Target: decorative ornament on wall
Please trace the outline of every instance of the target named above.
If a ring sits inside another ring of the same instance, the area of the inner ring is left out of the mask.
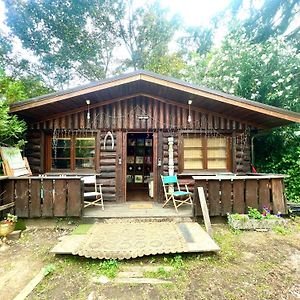
[[[108,131],[105,136],[104,139],[104,151],[106,148],[106,143],[108,138],[111,138],[112,144],[111,150],[112,149],[113,151],[114,147],[114,139],[113,135],[111,131]]]

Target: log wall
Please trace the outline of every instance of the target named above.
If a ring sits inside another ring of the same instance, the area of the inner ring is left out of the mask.
[[[52,135],[54,130],[63,131],[63,135],[74,130],[92,131],[97,137],[97,151],[96,156],[98,156],[96,170],[100,175],[100,181],[103,185],[104,201],[114,200],[121,197],[120,193],[116,188],[116,177],[125,176],[118,171],[116,150],[118,146],[117,136],[122,136],[116,133],[123,131],[143,131],[158,132],[158,157],[162,159],[162,167],[157,174],[168,174],[168,136],[174,136],[174,171],[178,174],[178,148],[179,136],[181,132],[195,132],[204,135],[212,135],[225,134],[233,137],[232,153],[233,171],[239,173],[249,172],[250,160],[249,141],[244,134],[249,126],[245,122],[229,119],[224,116],[216,115],[191,106],[192,123],[187,122],[189,112],[188,105],[171,103],[142,96],[129,99],[97,107],[90,109],[91,122],[87,122],[87,109],[55,118],[46,119],[40,122],[29,124],[28,137],[25,154],[28,158],[33,174],[40,174],[45,172],[44,163],[44,148],[46,135]],[[115,149],[111,150],[108,143],[106,149],[103,148],[104,135],[110,130],[115,134]],[[124,159],[121,148],[127,146],[120,143],[118,153]],[[150,116],[148,120],[139,120],[142,115]],[[192,177],[184,177],[185,182],[190,182]],[[161,186],[157,191],[161,193]]]
[[[133,130],[137,129],[141,130],[186,129],[217,130],[228,130],[232,131],[237,130],[244,131],[247,127],[246,122],[242,122],[237,120],[229,119],[224,116],[213,114],[191,106],[191,111],[192,123],[187,123],[188,113],[188,105],[169,103],[142,96],[138,96],[127,100],[114,102],[110,104],[97,107],[90,110],[90,123],[87,119],[87,108],[75,113],[69,114],[55,118],[47,119],[31,124],[29,128],[34,129],[54,130],[58,128],[63,129],[115,129],[113,130],[124,129]],[[145,115],[149,116],[148,120],[141,120],[137,117]]]

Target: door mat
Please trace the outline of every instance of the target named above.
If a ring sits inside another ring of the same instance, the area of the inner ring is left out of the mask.
[[[153,209],[153,204],[151,203],[138,203],[136,204],[130,204],[129,207],[131,209]]]
[[[201,227],[198,223],[194,222],[157,221],[148,221],[135,219],[131,220],[121,219],[121,221],[115,220],[107,222],[96,223],[88,230],[86,234],[75,234],[65,236],[51,251],[51,253],[60,254],[69,254],[82,256],[87,258],[100,259],[128,259],[150,255],[176,253],[197,252],[205,252],[220,251],[219,247]]]

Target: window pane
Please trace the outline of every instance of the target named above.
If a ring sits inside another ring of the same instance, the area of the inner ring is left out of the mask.
[[[217,138],[208,138],[207,141],[207,145],[208,169],[225,169],[227,168],[226,151],[227,142],[226,144],[226,138],[219,137]]]
[[[208,158],[226,158],[226,148],[222,148],[218,149],[208,149],[207,154]]]
[[[56,143],[56,147],[70,148],[71,143],[71,139],[69,138],[60,138],[52,140],[52,146],[53,144],[55,145]]]
[[[78,169],[93,169],[95,164],[94,160],[95,154],[95,138],[93,137],[77,137],[75,140],[75,168]]]
[[[227,165],[226,158],[224,159],[216,159],[212,160],[208,159],[208,169],[226,169],[227,167]]]
[[[57,148],[52,149],[52,157],[55,158],[69,158],[70,156],[70,148],[59,148],[55,147]]]
[[[201,138],[191,137],[188,137],[184,138],[184,145],[185,149],[187,147],[201,147],[202,145],[202,140]]]
[[[202,158],[202,149],[198,148],[200,149],[195,148],[197,149],[189,149],[189,148],[184,150],[184,157],[185,159],[192,158]]]
[[[70,169],[70,159],[52,159],[52,168],[55,169]]]
[[[93,157],[95,156],[95,149],[93,148],[76,148],[76,149],[75,153],[76,157],[80,158],[84,158]]]
[[[75,161],[75,165],[76,169],[82,169],[86,168],[90,169],[94,168],[94,159],[90,158],[92,159],[76,159]]]
[[[198,136],[190,134],[185,136],[183,140],[184,158],[184,170],[191,170],[212,169],[227,169],[227,139],[224,137],[210,137]],[[207,163],[204,163],[204,154],[207,159]]]
[[[215,147],[220,148],[225,147],[226,149],[226,138],[218,137],[209,137],[207,140],[207,146],[208,148]]]
[[[90,138],[90,137],[88,138],[76,138],[75,148],[76,147],[95,147],[95,138]]]
[[[189,159],[184,159],[184,169],[189,170],[196,170],[203,169],[203,161],[200,159],[191,160]]]
[[[196,137],[190,136],[192,137],[188,137],[184,138],[184,169],[187,170],[196,170],[203,169],[203,157],[202,140],[200,137]]]

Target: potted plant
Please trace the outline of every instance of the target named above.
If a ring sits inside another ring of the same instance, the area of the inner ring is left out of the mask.
[[[12,214],[8,213],[5,219],[0,222],[0,237],[5,237],[12,232],[13,232],[17,221],[17,216],[16,216]]]
[[[282,218],[280,212],[276,215],[271,214],[269,207],[264,207],[262,213],[258,209],[254,208],[248,207],[248,214],[228,214],[228,222],[231,227],[235,229],[246,230],[257,230],[261,229],[266,230],[271,229],[276,226],[286,226],[287,222],[286,220]]]

